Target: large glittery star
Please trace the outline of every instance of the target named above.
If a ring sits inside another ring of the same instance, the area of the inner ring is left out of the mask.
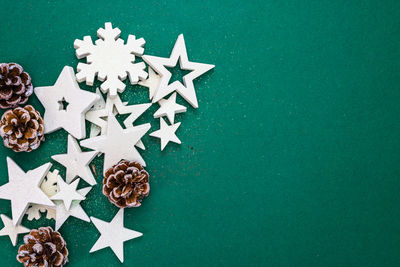
[[[93,137],[88,139],[83,140],[80,142],[81,146],[89,148],[105,154],[103,171],[105,174],[106,170],[123,159],[128,160],[134,160],[145,166],[145,162],[135,147],[135,145],[151,127],[149,123],[124,129],[121,126],[113,114],[108,115],[107,132],[105,135]]]
[[[12,214],[13,224],[15,225],[19,224],[22,218],[30,204],[39,204],[53,207],[54,205],[44,192],[39,187],[45,176],[51,167],[51,163],[47,163],[35,169],[29,171],[25,173],[11,158],[7,157],[7,163],[9,179],[8,183],[0,187],[0,199],[7,199],[11,200]]]

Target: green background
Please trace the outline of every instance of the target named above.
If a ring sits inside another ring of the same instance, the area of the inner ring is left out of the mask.
[[[145,54],[168,57],[178,35],[184,34],[190,60],[217,65],[215,69],[195,81],[199,109],[190,108],[175,120],[183,122],[177,133],[183,145],[170,144],[161,153],[158,139],[147,136],[143,139],[147,149],[141,153],[147,163],[151,179],[151,192],[141,207],[127,210],[125,216],[125,226],[144,233],[143,237],[125,243],[125,266],[400,266],[400,180],[400,104],[400,1],[301,0],[293,1],[75,1],[1,1],[0,62],[19,62],[31,75],[35,86],[53,85],[64,65],[77,66],[73,45],[74,39],[89,35],[95,39],[97,29],[109,21],[121,29],[123,40],[130,34],[146,38]],[[87,253],[100,235],[92,224],[71,218],[60,228],[70,251],[70,266],[120,266],[119,262],[110,249]],[[67,134],[61,130],[47,136],[46,140],[36,152],[17,154],[0,146],[0,185],[8,181],[4,157],[10,156],[27,171],[50,160],[51,155],[66,152]],[[109,221],[117,211],[102,194],[99,183],[81,205],[90,215]],[[15,259],[17,248],[12,247],[8,237],[0,237],[0,261],[2,266],[20,266]],[[146,87],[128,85],[121,98],[132,103],[148,102]],[[159,105],[153,105],[136,123],[151,122],[153,131],[159,128],[159,122],[151,117]],[[0,200],[0,212],[11,216],[10,201]],[[54,225],[54,221],[28,222],[25,217],[23,224],[27,226]],[[101,183],[102,157],[94,161],[97,168],[97,180]],[[43,112],[42,106],[33,95],[28,102]],[[95,87],[89,87],[82,84],[82,88],[93,91]]]

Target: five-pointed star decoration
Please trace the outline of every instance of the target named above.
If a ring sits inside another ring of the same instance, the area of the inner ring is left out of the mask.
[[[170,125],[167,124],[163,118],[160,118],[160,129],[151,133],[150,132],[150,136],[156,137],[161,139],[161,152],[170,141],[174,142],[178,144],[181,144],[181,142],[178,138],[175,133],[176,131],[179,127],[181,123],[180,122]]]
[[[85,116],[90,112],[93,111],[104,109],[106,104],[102,94],[101,93],[98,87],[96,87],[96,94],[99,95],[99,98],[94,104],[88,111]],[[101,128],[95,124],[91,122],[90,127],[90,131],[89,136],[91,137],[99,135],[101,131]],[[115,116],[115,113],[114,114]]]
[[[57,181],[57,184],[59,188],[58,193],[53,196],[49,199],[54,200],[62,200],[65,206],[66,210],[70,210],[71,206],[73,200],[83,200],[86,198],[80,194],[76,191],[76,189],[80,180],[80,179],[75,180],[72,184],[67,184],[60,176]]]
[[[47,163],[25,173],[11,158],[7,157],[7,162],[9,181],[8,183],[0,187],[0,199],[7,199],[11,200],[12,214],[13,224],[18,225],[30,204],[40,204],[52,207],[54,207],[53,203],[39,187],[45,176],[51,167],[52,163]]]
[[[90,252],[91,253],[109,246],[121,262],[124,262],[123,243],[126,241],[142,236],[143,234],[139,232],[125,228],[123,223],[124,219],[124,210],[122,207],[118,212],[113,219],[109,223],[94,217],[90,217],[93,223],[101,234],[100,238],[96,242],[91,249]]]
[[[131,161],[134,160],[145,166],[145,162],[135,147],[135,145],[145,134],[149,130],[151,126],[149,123],[124,129],[120,125],[114,115],[111,112],[108,117],[107,133],[105,135],[93,137],[88,139],[83,140],[80,142],[81,146],[95,150],[105,154],[104,160],[103,173],[109,168],[123,159]]]
[[[160,82],[161,77],[150,67],[148,67],[148,73],[149,75],[147,79],[139,81],[139,85],[149,88],[149,98],[151,101],[156,92]]]
[[[65,65],[54,86],[38,87],[34,89],[35,93],[46,110],[44,114],[45,134],[50,133],[62,128],[76,138],[81,139],[86,136],[85,123],[85,117],[84,115],[97,100],[98,100],[99,96],[93,93],[86,91],[80,89],[75,77],[72,67],[66,66]],[[65,102],[67,104],[60,105]]]
[[[158,118],[166,115],[172,125],[174,121],[175,114],[179,113],[186,112],[187,108],[184,106],[176,103],[176,94],[175,92],[167,99],[162,99],[158,102],[160,106],[160,107],[154,114],[154,118]]]
[[[14,226],[11,219],[6,216],[3,214],[0,215],[2,221],[3,221],[4,226],[5,227],[0,230],[0,236],[3,236],[8,235],[11,241],[13,246],[16,246],[18,234],[26,233],[30,231],[31,230],[21,225]]]
[[[192,81],[196,78],[215,67],[214,65],[191,62],[188,59],[186,47],[183,34],[180,34],[177,39],[175,45],[169,58],[165,58],[146,55],[141,58],[152,67],[161,77],[160,83],[156,92],[152,100],[153,103],[157,102],[165,96],[176,90],[181,96],[195,108],[198,108],[198,103],[194,86]],[[180,69],[192,71],[183,77],[183,84],[179,81],[175,81],[169,84],[172,74],[166,67],[175,67],[179,59]]]
[[[86,119],[92,123],[100,127],[102,135],[106,134],[107,130],[107,126],[108,116],[111,113],[115,115],[118,114],[130,114],[123,122],[125,127],[128,128],[133,126],[133,122],[145,112],[153,103],[148,103],[132,105],[127,105],[121,101],[119,95],[112,97],[108,96],[104,108],[96,110],[91,110],[86,113]],[[142,149],[145,149],[144,145],[140,139],[136,145],[136,146]]]
[[[60,201],[54,201],[56,205],[56,216],[55,221],[56,219],[55,228],[57,232],[67,219],[71,216],[90,223],[90,219],[86,213],[83,209],[80,204],[81,201],[73,201],[70,210],[66,210],[64,204]],[[85,198],[91,189],[91,187],[86,187],[78,190],[76,191]]]
[[[87,114],[91,114],[92,111],[95,111],[105,109],[106,105],[106,102],[103,96],[98,87],[96,89],[96,94],[99,95],[99,100],[95,102],[93,106],[89,110],[86,114],[85,116],[87,116]],[[91,123],[90,128],[90,132],[89,136],[92,137],[99,135],[101,132],[101,128],[94,123]],[[118,112],[114,106],[113,112],[114,116],[118,114]],[[128,104],[128,102],[124,102],[121,104],[126,105]],[[86,120],[89,120],[91,118],[86,118]],[[95,117],[96,119],[98,118],[96,117]]]
[[[70,135],[68,137],[68,143],[67,154],[63,154],[53,155],[51,158],[66,167],[66,182],[70,183],[75,180],[78,176],[80,177],[92,186],[96,184],[96,181],[88,165],[94,158],[98,153],[97,151],[82,152],[77,141]]]

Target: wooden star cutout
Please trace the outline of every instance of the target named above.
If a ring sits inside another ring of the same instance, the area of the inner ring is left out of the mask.
[[[80,194],[76,191],[76,189],[80,180],[80,179],[75,180],[72,184],[67,184],[60,176],[57,181],[57,184],[59,189],[57,193],[49,199],[54,200],[62,200],[65,206],[66,210],[70,210],[71,206],[73,200],[83,200],[86,198]]]
[[[179,122],[175,124],[169,125],[167,124],[163,118],[160,118],[160,129],[151,133],[150,132],[150,136],[156,137],[161,139],[161,152],[170,141],[174,142],[178,144],[181,144],[181,142],[178,138],[175,133],[176,131],[179,127],[181,123]]]
[[[108,116],[111,113],[115,115],[120,114],[130,114],[123,122],[125,127],[128,128],[133,126],[133,122],[145,112],[153,103],[138,104],[134,105],[128,105],[122,102],[118,94],[117,96],[113,97],[107,96],[107,99],[104,108],[102,109],[88,111],[86,114],[86,119],[92,123],[100,127],[102,135],[106,134],[107,130],[107,126]],[[140,139],[136,145],[136,146],[142,149],[145,149],[143,142]]]
[[[149,123],[124,129],[120,125],[113,114],[111,113],[108,117],[107,134],[83,140],[80,142],[81,146],[95,150],[105,154],[104,160],[103,173],[109,168],[123,159],[131,161],[134,160],[145,166],[145,162],[135,147],[135,145],[151,127]]]
[[[149,73],[148,79],[139,81],[139,85],[149,88],[149,98],[151,101],[156,92],[160,82],[161,77],[150,67],[148,69],[148,75]]]
[[[89,167],[89,163],[93,160],[98,153],[97,151],[82,152],[77,141],[70,135],[68,137],[68,143],[67,154],[53,155],[51,158],[66,167],[66,182],[70,183],[75,180],[78,176],[80,177],[92,186],[96,184],[96,181]]]
[[[86,91],[80,89],[76,80],[73,68],[65,65],[54,86],[38,87],[34,89],[35,93],[44,107],[45,109],[44,118],[45,134],[50,133],[62,128],[76,138],[81,139],[86,136],[85,123],[84,115],[97,100],[98,100],[99,96],[93,93]],[[63,108],[61,104],[60,102],[67,102],[66,108]]]
[[[93,223],[98,230],[101,234],[100,238],[96,242],[91,249],[90,252],[91,253],[109,246],[121,262],[124,262],[123,243],[126,241],[142,236],[143,234],[139,232],[125,228],[123,223],[124,219],[124,209],[120,209],[113,219],[109,223],[94,217],[90,217]]]
[[[100,88],[96,88],[96,94],[99,95],[99,98],[94,104],[88,111],[85,116],[87,116],[88,113],[92,111],[100,110],[105,108],[105,100],[99,89]],[[89,136],[91,137],[99,135],[101,131],[101,128],[95,124],[91,122],[90,127],[90,131]],[[86,120],[88,120],[87,117]],[[115,113],[114,114],[115,116]]]
[[[52,207],[55,205],[52,202],[39,187],[52,165],[51,163],[47,163],[35,169],[29,171],[25,173],[11,158],[7,157],[7,162],[9,181],[8,183],[0,187],[0,199],[7,199],[11,200],[13,224],[18,225],[30,204],[40,204]]]
[[[195,90],[193,83],[193,80],[216,66],[213,65],[191,62],[188,59],[186,47],[183,35],[182,33],[178,37],[174,47],[169,58],[165,58],[146,55],[141,58],[152,67],[161,77],[160,83],[156,92],[152,100],[153,103],[157,102],[167,95],[176,90],[181,96],[195,108],[198,108],[198,103]],[[180,68],[184,70],[188,70],[192,71],[183,77],[183,84],[179,81],[175,81],[169,84],[172,74],[166,67],[175,67],[178,62],[179,59]]]
[[[62,201],[54,201],[56,205],[56,216],[55,220],[56,220],[55,228],[57,232],[67,219],[71,216],[84,221],[89,222],[90,222],[90,219],[86,213],[83,209],[80,204],[81,201],[73,201],[70,210],[67,210],[64,205]],[[91,187],[88,187],[77,190],[78,193],[84,197],[88,194],[91,189]]]
[[[184,106],[176,103],[176,93],[174,93],[167,99],[162,99],[157,103],[161,106],[160,107],[154,114],[154,118],[158,118],[166,115],[172,125],[174,121],[175,114],[179,113],[186,112],[187,108]]]
[[[14,226],[11,219],[6,216],[7,215],[1,214],[0,216],[2,221],[3,221],[4,226],[0,231],[0,236],[3,236],[8,235],[11,241],[13,246],[16,246],[18,235],[19,234],[26,233],[30,231],[31,230],[21,225]]]

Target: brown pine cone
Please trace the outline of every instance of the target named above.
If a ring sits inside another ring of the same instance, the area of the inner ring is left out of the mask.
[[[122,160],[117,164],[107,170],[103,182],[103,194],[115,205],[120,208],[131,207],[137,207],[141,205],[142,199],[148,195],[150,190],[149,181],[149,175],[142,165],[133,161]]]
[[[31,76],[26,72],[24,72],[22,66],[16,63],[0,63],[0,108],[5,109],[9,108],[13,108],[21,104],[25,104],[30,96],[33,92],[33,86],[31,82]]]
[[[50,227],[41,227],[37,230],[35,229],[31,230],[29,234],[24,236],[24,244],[19,247],[17,258],[18,261],[24,264],[25,267],[43,266],[54,267],[63,267],[68,261],[68,250],[66,246],[66,243],[60,233],[55,231]]]
[[[3,139],[4,145],[7,147],[12,149],[16,152],[20,152],[22,151],[29,152],[39,147],[41,141],[44,141],[44,125],[43,120],[39,112],[34,109],[31,105],[28,105],[24,107],[18,107],[14,109],[7,110],[3,115],[0,121],[0,135]]]

